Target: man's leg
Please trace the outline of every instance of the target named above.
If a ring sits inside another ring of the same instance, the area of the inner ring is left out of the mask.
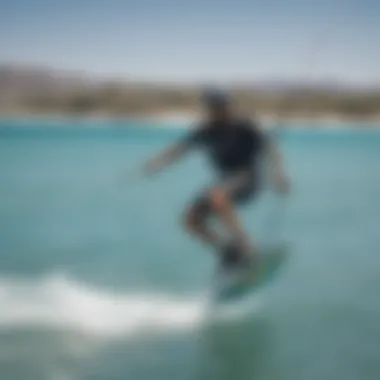
[[[216,250],[225,266],[234,265],[245,261],[250,250],[250,246],[248,238],[245,234],[234,207],[232,200],[228,200],[228,195],[223,193],[222,189],[214,189],[198,201],[187,211],[185,219],[185,226],[189,232],[207,245],[211,246]],[[217,218],[226,228],[230,234],[229,238],[223,238],[211,227],[209,218],[211,215]]]
[[[249,171],[243,171],[227,177],[209,193],[211,207],[214,213],[230,234],[230,243],[226,249],[225,256],[229,257],[236,261],[247,258],[254,248],[241,222],[235,206],[239,203],[248,201],[255,195],[257,188],[256,177]]]
[[[214,212],[225,226],[231,235],[232,239],[236,239],[245,242],[247,238],[240,220],[235,209],[235,207],[228,195],[221,189],[214,189],[211,194],[211,201],[213,208]]]
[[[209,210],[206,210],[206,205],[202,205],[198,202],[193,205],[186,213],[185,218],[185,226],[188,232],[189,232],[200,240],[207,245],[209,245],[218,250],[222,247],[222,240],[216,231],[210,226],[208,222],[209,214]]]
[[[227,179],[222,183],[200,196],[191,207],[186,215],[185,222],[188,231],[205,243],[217,249],[219,253],[227,264],[240,261],[248,256],[248,252],[253,250],[249,239],[246,234],[235,209],[235,204],[249,199],[254,193],[255,188],[253,185],[252,177],[246,173],[242,173]],[[222,237],[208,224],[210,215],[216,217],[225,227],[229,233],[229,237]]]
[[[230,199],[229,195],[222,189],[215,188],[210,194],[212,207],[215,214],[225,227],[230,234],[232,241],[236,243],[240,246],[242,252],[248,250],[250,247],[250,240],[245,232],[242,224],[235,209],[235,206],[232,199]]]

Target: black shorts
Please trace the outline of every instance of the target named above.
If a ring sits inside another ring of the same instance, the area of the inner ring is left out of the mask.
[[[252,200],[257,193],[259,188],[257,176],[251,170],[244,170],[244,171],[232,173],[225,176],[217,183],[212,187],[201,193],[195,200],[192,206],[192,210],[205,216],[206,216],[212,213],[212,207],[210,197],[211,192],[215,189],[219,189],[225,192],[231,201],[236,205],[244,204]]]

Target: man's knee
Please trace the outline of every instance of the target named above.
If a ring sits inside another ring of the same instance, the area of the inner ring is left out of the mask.
[[[221,189],[214,189],[210,194],[210,202],[213,210],[215,211],[219,211],[225,208],[229,201],[228,197],[225,192]]]
[[[186,229],[191,232],[198,231],[202,229],[204,227],[206,219],[205,215],[203,215],[200,211],[193,208],[189,209],[191,210],[186,211],[186,212],[183,219],[183,223]]]

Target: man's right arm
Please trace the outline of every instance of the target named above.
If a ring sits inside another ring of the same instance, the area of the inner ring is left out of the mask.
[[[266,144],[267,152],[269,159],[270,168],[274,182],[278,191],[285,194],[290,191],[290,182],[286,172],[285,167],[281,153],[277,144],[273,136],[268,136]]]
[[[200,140],[202,138],[200,129],[197,128],[196,130],[191,132],[184,138],[175,144],[171,146],[156,156],[152,158],[146,162],[142,169],[144,175],[148,175],[148,176],[156,174],[170,165],[178,161],[192,149]]]
[[[142,170],[143,174],[148,176],[156,174],[170,165],[180,160],[190,149],[191,145],[184,141],[175,144],[166,149],[162,152],[149,160],[143,165]]]

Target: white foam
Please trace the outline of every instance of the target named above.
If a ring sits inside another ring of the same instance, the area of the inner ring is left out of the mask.
[[[151,329],[192,329],[201,323],[205,316],[205,303],[200,299],[176,299],[164,295],[152,294],[116,294],[75,281],[66,276],[58,274],[36,280],[27,280],[8,278],[0,278],[0,327],[10,328],[35,327],[45,327],[74,330],[86,334],[107,337],[114,337],[123,336]]]

